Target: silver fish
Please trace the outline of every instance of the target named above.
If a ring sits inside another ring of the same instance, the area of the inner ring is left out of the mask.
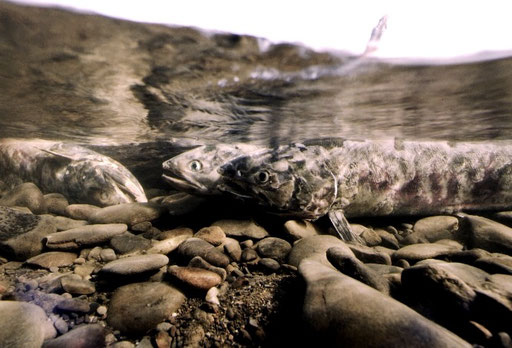
[[[196,195],[220,195],[228,189],[224,183],[223,178],[219,172],[220,167],[224,164],[240,156],[246,155],[267,149],[255,145],[236,143],[229,144],[203,145],[178,155],[166,161],[162,164],[164,172],[162,176],[163,179],[177,189]]]
[[[144,191],[137,179],[120,163],[108,157],[83,147],[66,143],[37,139],[30,140],[9,138],[0,140],[0,179],[6,187],[25,182],[34,182],[44,193],[54,192],[64,194],[71,202],[88,203],[103,206],[134,202],[148,202]]]
[[[472,210],[497,210],[512,208],[512,145],[508,143],[472,143],[420,142],[395,140],[357,141],[341,140],[318,145],[291,144],[253,155],[240,157],[220,167],[226,183],[233,185],[275,212],[287,215],[313,220],[328,214],[343,239],[354,239],[345,217],[400,215],[423,215]]]

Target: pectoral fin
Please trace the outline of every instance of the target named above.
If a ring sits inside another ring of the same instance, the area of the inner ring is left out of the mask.
[[[74,160],[72,157],[61,154],[58,153],[53,151],[44,149],[37,147],[35,147],[39,150],[47,153],[52,155],[61,160],[65,162],[70,162]]]
[[[341,240],[351,242],[363,243],[360,237],[355,234],[352,230],[342,210],[331,210],[328,214],[330,220],[337,232]]]

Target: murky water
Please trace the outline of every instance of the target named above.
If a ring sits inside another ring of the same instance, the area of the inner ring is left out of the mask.
[[[166,96],[166,101],[148,111],[140,110],[138,114],[119,114],[115,117],[106,118],[99,114],[95,117],[82,116],[79,111],[55,114],[51,117],[43,117],[34,113],[23,113],[24,117],[11,119],[6,111],[0,121],[0,136],[32,135],[39,137],[60,138],[89,144],[140,142],[148,142],[173,138],[188,138],[199,142],[240,141],[264,144],[275,144],[321,136],[341,136],[356,138],[400,137],[418,139],[481,140],[506,139],[512,138],[512,58],[459,65],[433,66],[391,65],[363,59],[346,62],[338,66],[316,66],[291,73],[268,69],[257,68],[231,80],[220,79],[202,91],[192,90],[180,100],[180,93]],[[133,93],[145,93],[133,86]],[[17,106],[23,110],[23,100]]]
[[[97,16],[86,16],[53,9],[40,9],[0,3],[0,137],[40,138],[69,141],[92,146],[122,162],[137,173],[155,172],[155,178],[159,176],[161,162],[192,144],[236,141],[272,145],[319,137],[437,139],[468,141],[512,140],[512,58],[490,59],[472,63],[444,65],[406,62],[392,64],[377,60],[317,52],[291,45],[271,45],[263,49],[257,38],[225,34],[205,34],[191,28],[174,28],[119,21]]]

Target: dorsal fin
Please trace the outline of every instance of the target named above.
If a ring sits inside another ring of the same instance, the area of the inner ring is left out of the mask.
[[[68,161],[73,161],[74,159],[74,158],[61,154],[60,154],[56,152],[45,149],[40,148],[38,147],[34,147],[37,148],[39,150],[55,156],[61,159],[64,159]]]

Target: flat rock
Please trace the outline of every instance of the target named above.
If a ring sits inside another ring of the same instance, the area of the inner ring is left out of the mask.
[[[131,203],[121,204],[105,207],[95,212],[90,216],[89,221],[92,223],[101,224],[122,223],[131,226],[146,221],[151,221],[156,219],[161,215],[162,211],[161,206],[151,203],[141,203],[137,202],[135,203]]]
[[[375,233],[377,233],[381,239],[381,241],[380,245],[381,245],[388,248],[395,249],[395,250],[400,248],[399,243],[396,237],[391,233],[385,230],[381,229],[375,229]]]
[[[69,204],[67,198],[63,195],[59,193],[50,193],[44,195],[44,201],[48,212],[53,214],[62,215],[66,215],[66,209]]]
[[[185,300],[185,296],[182,292],[171,286],[163,283],[155,282],[149,282],[145,283],[136,283],[123,286],[118,288],[114,293],[109,304],[107,320],[110,325],[115,329],[130,335],[143,334],[150,330],[155,328],[161,322],[170,318],[177,310]]]
[[[229,237],[244,237],[254,239],[261,239],[266,237],[270,234],[262,227],[251,220],[231,220],[227,219],[225,220],[219,220],[212,224],[212,226],[217,226],[221,227],[225,234]]]
[[[377,250],[371,247],[366,246],[359,244],[348,244],[348,246],[352,251],[357,258],[364,263],[375,263],[391,265],[391,258],[389,254],[381,251],[377,251]]]
[[[181,282],[195,289],[207,291],[209,289],[216,286],[222,282],[222,279],[220,275],[216,273],[202,268],[190,267],[170,266],[168,269],[168,273],[173,277],[177,279]]]
[[[83,325],[79,326],[57,338],[45,342],[42,348],[90,348],[105,347],[105,339],[106,333],[104,328],[98,324],[90,324],[88,325]]]
[[[275,237],[268,237],[259,241],[256,245],[256,249],[261,257],[268,258],[273,258],[277,260],[285,260],[292,248],[289,242],[283,239]]]
[[[26,264],[40,267],[44,268],[49,269],[53,267],[60,267],[72,265],[74,260],[77,258],[77,254],[69,252],[62,252],[57,251],[53,252],[48,252],[37,255],[27,260]]]
[[[139,255],[126,257],[115,260],[108,263],[101,269],[101,273],[105,274],[126,275],[135,275],[158,271],[162,267],[169,263],[169,259],[167,256],[159,254],[151,254],[147,255]]]
[[[202,268],[213,272],[218,274],[221,278],[223,280],[225,280],[227,275],[226,270],[223,268],[217,267],[212,265],[203,259],[199,256],[195,256],[188,264],[188,267]]]
[[[427,244],[415,244],[406,246],[401,248],[393,253],[392,258],[394,260],[404,259],[411,263],[415,263],[421,260],[439,257],[444,255],[448,255],[454,252],[461,251],[458,248],[448,245],[439,244],[435,243],[431,243]]]
[[[184,236],[193,237],[194,233],[192,229],[187,227],[178,227],[178,228],[167,230],[162,231],[157,237],[156,239],[159,240],[163,240],[172,238],[180,236]]]
[[[300,239],[317,235],[322,234],[321,230],[311,222],[304,220],[287,220],[284,225],[284,232],[291,240],[295,241]]]
[[[177,250],[178,254],[189,262],[193,257],[198,256],[202,257],[205,260],[213,265],[220,267],[226,267],[230,262],[228,257],[219,250],[209,243],[199,238],[191,237],[193,238],[189,238],[180,244]]]
[[[59,249],[64,250],[75,249],[79,247],[100,244],[110,241],[114,236],[119,235],[127,231],[127,226],[124,224],[99,224],[95,225],[87,225],[61,232],[53,233],[46,237],[46,246],[51,249]]]
[[[415,223],[413,228],[414,232],[425,238],[430,242],[434,242],[438,240],[445,239],[452,239],[456,238],[456,233],[458,232],[459,226],[458,219],[453,216],[432,216],[430,217],[422,218]]]
[[[174,237],[170,237],[166,239],[157,241],[152,243],[151,247],[146,250],[146,253],[151,254],[168,254],[177,249],[181,243],[192,237],[190,237],[189,233],[185,233],[180,235],[175,235]]]
[[[56,336],[56,330],[43,310],[38,306],[29,303],[13,301],[0,301],[0,332],[0,347],[5,348],[16,348],[20,347],[27,348],[40,348],[44,340],[52,338]]]
[[[359,224],[350,224],[352,231],[357,235],[365,242],[367,246],[376,246],[381,244],[382,243],[382,239],[377,232],[376,232],[372,229],[371,229]]]
[[[219,245],[223,244],[226,238],[226,235],[220,226],[209,226],[207,227],[201,228],[199,231],[194,234],[194,237],[202,239],[215,246],[219,246]]]
[[[19,260],[25,260],[40,253],[43,248],[43,239],[49,235],[56,232],[56,228],[52,218],[48,216],[39,216],[22,212],[6,207],[0,206],[0,254],[4,255],[10,259]]]
[[[345,275],[315,259],[304,259],[299,266],[299,271],[305,280],[307,285],[303,308],[303,316],[310,334],[318,346],[337,346],[341,344],[348,347],[464,347],[470,348],[471,345],[443,327],[427,319],[405,305],[354,279]]]
[[[133,234],[129,232],[126,232],[119,235],[114,236],[110,241],[110,246],[119,254],[126,254],[128,253],[147,249],[151,247],[151,241],[141,236]]]
[[[72,204],[68,206],[67,206],[65,211],[67,216],[73,219],[80,220],[90,220],[90,219],[93,214],[101,209],[100,207],[88,204]]]
[[[67,292],[72,294],[81,295],[86,295],[93,294],[96,290],[94,283],[87,280],[82,279],[75,275],[68,275],[70,276],[65,276],[61,278],[61,284],[63,289]]]
[[[326,257],[326,251],[332,247],[339,247],[345,250],[348,255],[356,257],[345,243],[336,237],[329,235],[319,235],[317,236],[307,237],[295,243],[288,257],[288,263],[293,266],[298,267],[301,261],[314,255],[320,259],[324,264],[332,267]]]
[[[32,183],[24,183],[15,187],[0,198],[0,206],[14,206],[27,207],[32,213],[37,214],[42,214],[47,212],[46,208],[44,196],[40,189],[36,185]]]
[[[258,265],[262,267],[265,271],[272,272],[276,272],[280,269],[281,265],[280,266],[279,262],[272,258],[262,258],[258,261]]]
[[[502,253],[512,255],[512,228],[509,227],[494,221],[483,217],[471,215],[465,215],[464,220],[469,224],[469,234],[467,237],[467,242],[470,248],[481,248],[490,252]]]
[[[55,216],[53,217],[57,230],[58,231],[63,231],[87,225],[89,221],[83,220],[77,220],[69,218],[62,216]]]

